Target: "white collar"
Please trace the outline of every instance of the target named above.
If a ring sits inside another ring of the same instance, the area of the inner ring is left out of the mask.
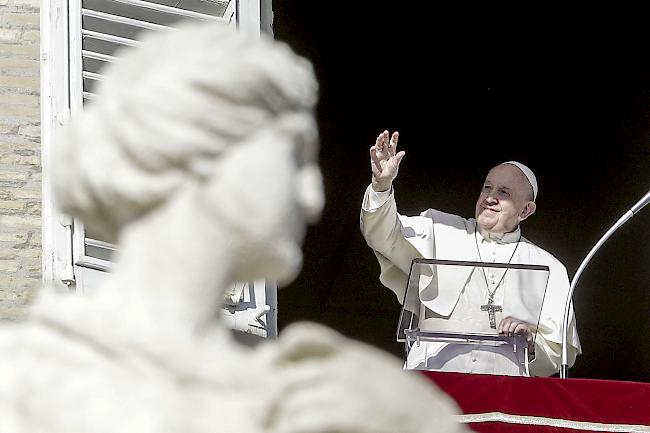
[[[505,244],[514,243],[519,241],[521,237],[521,231],[519,225],[514,231],[502,234],[500,233],[494,233],[488,232],[484,230],[477,225],[476,227],[478,232],[481,236],[481,242],[495,242],[501,244]]]

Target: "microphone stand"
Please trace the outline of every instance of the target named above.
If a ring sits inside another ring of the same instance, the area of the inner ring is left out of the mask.
[[[590,251],[580,265],[571,283],[570,288],[565,307],[562,329],[562,349],[560,375],[561,378],[567,378],[569,373],[568,358],[568,338],[569,316],[573,292],[580,277],[583,271],[596,252],[602,245],[613,233],[646,205],[650,202],[650,190],[645,195],[612,226],[600,239]]]

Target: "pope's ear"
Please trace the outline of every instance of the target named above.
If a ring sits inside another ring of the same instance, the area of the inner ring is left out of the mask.
[[[519,221],[523,221],[534,213],[536,209],[536,203],[532,201],[528,201],[523,209],[520,213],[518,217]]]

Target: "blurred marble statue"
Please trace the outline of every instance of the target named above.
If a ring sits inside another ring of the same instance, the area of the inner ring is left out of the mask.
[[[186,26],[168,33],[146,37],[142,47],[124,54],[108,73],[99,91],[101,97],[70,123],[56,144],[53,181],[59,206],[105,239],[119,244],[116,269],[94,297],[41,293],[26,322],[0,328],[0,367],[3,383],[0,387],[0,432],[96,433],[309,432],[391,433],[466,431],[455,419],[456,405],[421,376],[403,371],[398,359],[316,324],[295,324],[283,331],[279,339],[252,348],[238,345],[218,318],[225,291],[233,282],[267,278],[287,283],[301,268],[301,243],[306,221],[317,219],[323,204],[321,177],[317,164],[318,140],[314,114],[318,88],[310,63],[279,42],[252,39],[214,23]]]

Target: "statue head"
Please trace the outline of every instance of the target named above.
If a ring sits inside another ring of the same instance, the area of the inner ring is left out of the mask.
[[[288,46],[264,37],[260,40],[211,21],[206,24],[187,24],[164,34],[147,34],[138,48],[124,51],[117,62],[105,69],[105,79],[100,83],[97,100],[91,101],[63,130],[54,146],[52,181],[57,202],[63,211],[81,220],[88,231],[103,240],[118,243],[125,227],[146,224],[153,214],[159,215],[180,201],[191,204],[192,211],[185,212],[185,220],[169,219],[168,229],[172,230],[180,224],[194,225],[193,215],[204,213],[214,224],[197,227],[197,238],[215,226],[239,238],[252,265],[266,263],[270,269],[257,269],[267,278],[290,279],[301,266],[300,248],[305,222],[319,216],[323,203],[321,175],[317,165],[318,137],[314,114],[318,86],[310,63],[292,52]]]
[[[141,431],[142,421],[153,430],[232,431],[391,431],[414,432],[433,424],[448,432],[460,425],[449,415],[455,406],[420,377],[403,375],[402,362],[375,349],[355,344],[318,325],[293,327],[273,344],[259,346],[256,352],[236,346],[215,317],[216,304],[224,299],[217,291],[229,282],[264,278],[284,283],[299,271],[302,258],[300,247],[306,221],[319,215],[323,202],[322,183],[316,160],[318,148],[314,111],[318,87],[310,64],[282,43],[249,37],[211,22],[186,26],[163,34],[150,34],[138,48],[122,53],[113,67],[106,69],[97,97],[64,128],[53,148],[52,183],[60,209],[81,220],[93,235],[118,244],[118,265],[111,284],[90,302],[81,297],[44,297],[38,314],[46,318],[35,323],[46,331],[7,334],[22,344],[1,362],[13,362],[20,374],[10,374],[16,389],[41,390],[19,401],[26,411],[0,410],[1,417],[32,427],[42,420],[62,421],[47,431],[62,431],[72,423],[85,431],[110,430],[115,423]],[[84,417],[70,417],[70,402],[82,401]],[[46,365],[33,376],[31,365]],[[37,351],[28,344],[36,340]]]

